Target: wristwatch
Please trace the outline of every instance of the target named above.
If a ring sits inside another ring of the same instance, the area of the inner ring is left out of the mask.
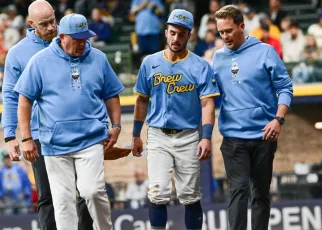
[[[121,125],[119,124],[112,124],[112,128],[116,128],[120,130],[121,132]]]
[[[278,121],[282,126],[285,122],[285,121],[284,117],[277,116],[273,119],[279,120]]]

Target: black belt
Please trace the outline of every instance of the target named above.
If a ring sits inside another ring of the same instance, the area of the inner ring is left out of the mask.
[[[164,128],[160,128],[161,131],[166,134],[171,135],[169,134],[173,135],[177,134],[183,131],[184,130],[172,129]]]

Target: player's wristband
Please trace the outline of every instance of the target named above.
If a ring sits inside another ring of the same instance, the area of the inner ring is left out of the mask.
[[[145,121],[142,121],[134,120],[133,128],[133,132],[132,133],[133,137],[140,137],[141,132],[144,122]]]
[[[21,142],[25,142],[33,139],[31,136],[29,137],[28,137],[21,139]]]
[[[202,131],[202,139],[206,139],[211,140],[213,129],[214,126],[211,124],[205,124],[204,126],[203,124]]]
[[[10,136],[12,137],[8,137],[4,138],[4,140],[6,143],[12,140],[15,140],[17,138],[14,136]]]

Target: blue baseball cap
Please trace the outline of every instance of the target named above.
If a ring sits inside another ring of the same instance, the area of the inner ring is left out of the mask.
[[[181,9],[176,9],[172,11],[168,19],[167,24],[172,24],[181,26],[189,30],[192,30],[194,23],[193,15],[189,12],[185,10]]]
[[[75,39],[88,39],[88,38],[96,36],[96,33],[88,29],[88,25],[87,20],[83,15],[79,14],[69,14],[65,16],[60,20],[59,29],[59,34],[65,34],[70,36]]]

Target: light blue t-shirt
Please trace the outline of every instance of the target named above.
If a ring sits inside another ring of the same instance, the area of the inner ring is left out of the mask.
[[[118,95],[124,88],[120,81],[109,64],[105,54],[95,48],[91,48],[90,44],[88,41],[84,54],[79,58],[73,58],[65,53],[59,45],[61,39],[55,38],[49,47],[36,54],[30,61],[21,76],[14,89],[17,92],[32,100],[36,100],[39,106],[39,139],[42,145],[42,154],[46,156],[65,154],[82,150],[108,138],[108,123],[106,107],[104,100]]]
[[[208,97],[213,97],[219,94],[216,85],[212,80],[212,70],[209,64],[198,56],[189,51],[185,59],[175,62],[169,61],[165,56],[163,51],[146,57],[141,65],[136,84],[134,89],[137,93],[150,98],[148,112],[147,125],[158,128],[185,129],[195,129],[200,125],[201,119],[201,99]]]

